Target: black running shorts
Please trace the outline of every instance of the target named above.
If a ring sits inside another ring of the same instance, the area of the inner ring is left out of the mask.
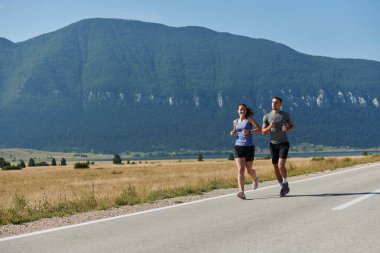
[[[289,142],[282,142],[284,143],[274,144],[270,143],[270,151],[272,159],[272,164],[278,164],[279,158],[283,159],[287,159],[288,153],[290,146]]]
[[[234,157],[237,158],[245,158],[246,163],[247,162],[252,161],[254,160],[255,150],[255,146],[235,146],[234,149]]]

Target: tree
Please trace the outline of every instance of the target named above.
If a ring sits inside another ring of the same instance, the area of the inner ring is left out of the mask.
[[[19,159],[19,162],[18,166],[22,167],[20,168],[25,168],[26,166],[25,162],[21,159],[20,161]]]
[[[234,156],[231,152],[228,159],[229,160],[234,160]]]
[[[61,166],[66,166],[67,165],[66,160],[67,159],[63,158],[61,160]]]
[[[203,157],[200,153],[198,156],[198,161],[203,161]]]
[[[122,161],[119,154],[116,154],[113,159],[113,164],[121,164],[122,162]]]
[[[57,166],[56,160],[57,159],[53,158],[51,164],[53,166]]]
[[[29,163],[28,161],[28,166],[31,167],[32,167],[36,166],[35,162],[33,158],[30,158]]]
[[[10,166],[10,163],[6,161],[5,160],[4,158],[0,157],[0,168],[2,168],[6,166]]]

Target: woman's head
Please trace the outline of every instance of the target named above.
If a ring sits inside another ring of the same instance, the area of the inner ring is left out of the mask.
[[[238,110],[237,110],[239,115],[245,118],[250,118],[248,117],[253,116],[253,112],[252,111],[246,104],[242,103],[238,105]]]

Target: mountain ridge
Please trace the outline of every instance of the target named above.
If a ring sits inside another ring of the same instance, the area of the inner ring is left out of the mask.
[[[7,119],[0,123],[5,141],[0,145],[37,148],[70,149],[109,151],[191,148],[227,148],[233,141],[227,134],[238,103],[245,102],[254,108],[259,123],[263,114],[270,109],[270,96],[277,95],[284,97],[284,108],[294,114],[297,129],[292,135],[295,143],[307,142],[332,146],[349,146],[366,147],[372,140],[349,130],[354,124],[347,115],[351,113],[358,114],[363,125],[378,121],[380,90],[380,62],[355,59],[341,59],[305,55],[279,43],[267,40],[216,32],[206,28],[192,26],[176,28],[158,24],[115,19],[90,19],[80,21],[52,32],[18,43],[0,40],[0,111]],[[330,118],[337,118],[347,126],[343,132],[330,128],[325,138],[313,132],[313,123],[316,131],[324,129]],[[165,129],[176,130],[182,123],[189,136],[178,133],[167,137]],[[149,137],[139,133],[140,126],[134,119],[144,122],[155,122],[154,126],[144,125],[143,130],[149,133]],[[267,142],[266,138],[257,137],[257,144],[263,146]],[[348,133],[355,137],[351,140],[344,140]],[[42,120],[48,114],[52,122]],[[380,146],[379,141],[375,141],[371,147]],[[367,134],[372,135],[376,131],[370,130]],[[364,132],[364,125],[359,127]]]

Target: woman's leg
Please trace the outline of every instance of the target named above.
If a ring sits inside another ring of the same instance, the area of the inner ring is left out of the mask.
[[[248,161],[250,162],[246,162],[245,164],[247,171],[247,172],[252,178],[254,181],[256,178],[256,172],[253,168],[253,161]]]
[[[246,165],[245,158],[235,158],[236,166],[237,166],[238,176],[237,174],[238,183],[240,191],[244,192],[245,176],[244,177],[245,169]]]
[[[252,188],[253,190],[257,189],[258,185],[258,178],[256,172],[253,168],[253,161],[249,161],[251,162],[246,162],[246,166],[247,172],[252,178],[253,182],[253,186]]]

